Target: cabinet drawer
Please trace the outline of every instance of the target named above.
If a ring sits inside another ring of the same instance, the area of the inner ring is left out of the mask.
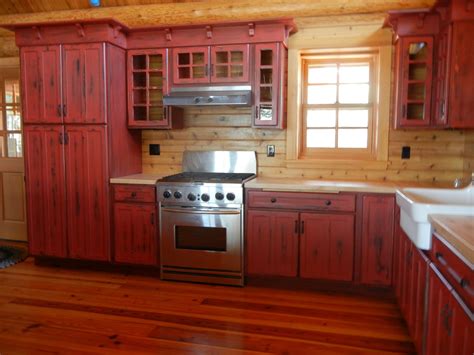
[[[276,192],[259,191],[248,191],[248,206],[251,208],[263,208],[286,209],[311,210],[334,211],[340,211],[351,212],[355,211],[355,194],[333,194],[311,193]]]
[[[433,240],[432,256],[434,263],[438,269],[449,282],[472,311],[474,308],[474,274],[470,266],[464,262],[441,240],[437,238],[435,233]]]
[[[132,202],[134,201],[138,202],[155,203],[156,199],[155,186],[131,185],[114,185],[114,201],[125,201]]]

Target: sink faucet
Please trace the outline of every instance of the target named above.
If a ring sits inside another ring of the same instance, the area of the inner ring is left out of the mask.
[[[453,183],[453,187],[455,188],[459,188],[462,187],[463,183],[463,179],[461,178],[456,178]]]

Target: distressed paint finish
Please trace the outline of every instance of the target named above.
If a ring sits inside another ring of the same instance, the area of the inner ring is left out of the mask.
[[[60,138],[63,134],[63,126],[25,126],[24,130],[26,181],[29,248],[31,254],[59,257],[67,257],[66,230],[66,223],[64,165],[64,154]]]
[[[70,257],[75,258],[97,260],[110,260],[109,239],[110,229],[109,222],[108,179],[107,168],[108,164],[107,153],[107,139],[106,128],[102,126],[66,126],[67,142],[65,149],[66,175],[68,239]]]
[[[331,280],[352,281],[353,277],[354,247],[354,215],[336,215],[309,213],[301,213],[301,225],[305,225],[300,231],[300,276],[306,278],[327,279]]]
[[[21,48],[20,54],[21,58],[21,75],[23,119],[24,123],[50,123],[57,124],[62,122],[60,69],[61,67],[60,45],[53,45],[49,46],[38,46]]]

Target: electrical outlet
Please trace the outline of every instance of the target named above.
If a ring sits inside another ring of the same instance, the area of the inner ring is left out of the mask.
[[[275,145],[267,145],[267,157],[274,157],[275,155]]]
[[[160,155],[160,144],[149,144],[149,154],[152,155]]]
[[[401,159],[410,159],[411,151],[411,150],[410,146],[403,146],[402,148],[401,155]]]

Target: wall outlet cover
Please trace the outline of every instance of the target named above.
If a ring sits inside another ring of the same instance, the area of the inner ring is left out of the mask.
[[[152,155],[160,155],[160,144],[149,144],[149,154]]]
[[[411,151],[411,150],[410,146],[403,146],[402,148],[401,155],[401,159],[410,159]]]

